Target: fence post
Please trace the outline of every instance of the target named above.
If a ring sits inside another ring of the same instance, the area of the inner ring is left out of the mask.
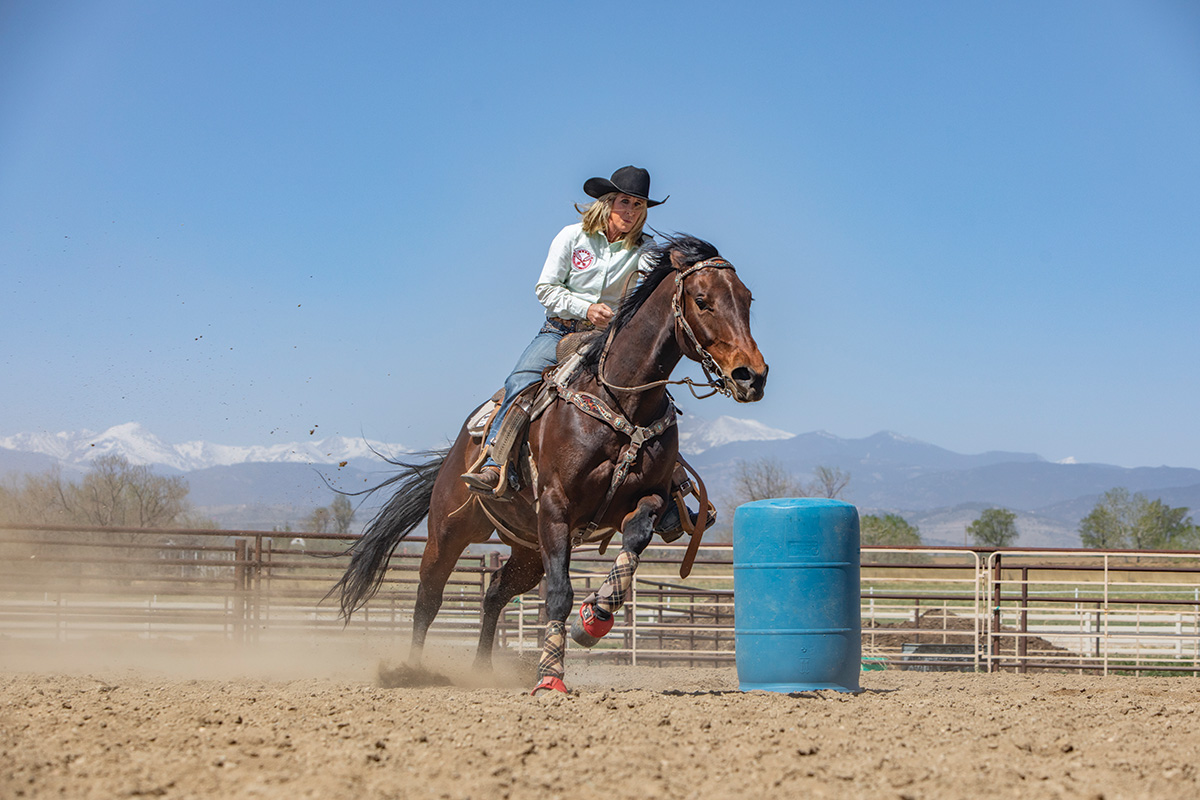
[[[664,617],[665,595],[661,584],[658,589],[657,597],[656,622],[658,643],[657,648],[660,652],[657,662],[660,666],[663,662],[662,657],[662,652],[665,648],[664,644],[665,640],[663,626],[665,621]]]
[[[696,600],[699,598],[694,598],[688,607],[689,645],[689,650],[693,653],[696,649]],[[716,619],[713,626],[719,625],[720,621],[719,614],[719,609],[714,602],[714,609],[716,612]],[[689,667],[695,667],[695,661],[689,660]]]
[[[266,552],[264,548],[263,536],[259,533],[255,538],[255,557],[251,576],[253,584],[253,589],[251,597],[252,623],[250,630],[250,640],[257,643],[261,627],[263,597],[262,590],[262,582]]]
[[[234,640],[239,643],[244,641],[246,620],[247,546],[245,539],[237,538],[235,542],[234,597]]]
[[[1103,659],[1103,667],[1102,676],[1108,676],[1109,653],[1111,643],[1109,639],[1110,620],[1109,595],[1110,582],[1109,565],[1109,554],[1105,553],[1103,557],[1103,594],[1102,617]]]
[[[1027,672],[1025,661],[1027,654],[1028,636],[1028,567],[1021,567],[1021,601],[1019,631],[1016,643],[1016,652],[1018,660],[1018,673],[1023,674]]]
[[[1001,612],[1002,594],[1002,557],[1000,553],[995,553],[992,597],[993,603],[991,633],[991,657],[988,664],[988,673],[996,671],[996,665],[1001,660],[1000,643],[1000,635],[1002,624]]]

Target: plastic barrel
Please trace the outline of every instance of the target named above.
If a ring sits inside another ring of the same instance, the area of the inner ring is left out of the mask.
[[[836,500],[809,498],[759,500],[737,507],[734,518],[734,568],[736,661],[740,689],[794,692],[827,689],[857,693],[861,666],[860,541],[858,510],[852,505]]]

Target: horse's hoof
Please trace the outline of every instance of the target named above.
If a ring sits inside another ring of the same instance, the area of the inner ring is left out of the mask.
[[[600,618],[595,607],[592,603],[585,603],[580,606],[579,616],[572,622],[571,635],[573,640],[581,646],[589,648],[598,643],[611,629],[614,623],[614,618],[611,614],[605,619]]]
[[[536,696],[539,691],[544,690],[554,690],[567,695],[567,690],[564,683],[560,678],[550,675],[545,675],[531,692],[531,696]]]

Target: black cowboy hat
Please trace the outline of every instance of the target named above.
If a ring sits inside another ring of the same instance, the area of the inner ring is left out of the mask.
[[[647,170],[633,166],[625,166],[615,171],[612,175],[611,180],[597,177],[587,180],[584,185],[585,194],[598,199],[609,193],[618,192],[646,200],[647,208],[662,204],[670,196],[658,201],[649,199],[650,183],[650,176]]]

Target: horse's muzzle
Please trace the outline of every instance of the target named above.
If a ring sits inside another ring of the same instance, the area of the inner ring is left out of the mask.
[[[733,398],[738,402],[746,403],[760,401],[764,395],[765,385],[769,368],[765,363],[760,372],[745,366],[739,366],[732,371],[726,380],[728,388],[732,391]]]

